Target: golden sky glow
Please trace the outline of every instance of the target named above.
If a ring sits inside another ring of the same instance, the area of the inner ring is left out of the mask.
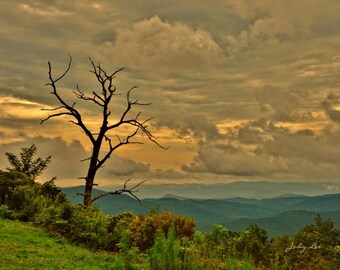
[[[152,102],[151,106],[137,108],[144,118],[155,117],[150,123],[150,129],[162,145],[169,146],[168,150],[159,149],[142,137],[138,137],[145,145],[131,145],[116,152],[101,171],[97,182],[104,184],[121,182],[127,179],[149,179],[149,183],[210,183],[240,180],[303,181],[340,181],[340,2],[336,0],[212,0],[164,1],[160,0],[76,1],[61,0],[45,1],[0,1],[0,151],[0,169],[7,167],[5,152],[19,153],[20,148],[36,143],[40,155],[52,155],[52,163],[43,178],[57,176],[64,185],[79,184],[78,178],[85,174],[86,164],[79,161],[89,156],[90,146],[85,136],[65,118],[52,119],[40,126],[40,120],[48,115],[40,109],[60,106],[48,88],[47,60],[52,62],[54,75],[60,74],[66,69],[69,52],[74,59],[70,73],[58,84],[63,97],[71,103],[75,98],[72,92],[78,83],[82,91],[92,91],[98,86],[90,70],[89,56],[109,71],[126,67],[116,78],[116,86],[123,96],[116,96],[112,102],[113,120],[119,118],[126,105],[125,94],[129,88],[138,85],[131,97],[142,102]],[[86,123],[91,127],[97,127],[100,114],[90,103],[78,102],[76,106],[82,111]],[[121,129],[117,134],[124,134],[125,130]]]

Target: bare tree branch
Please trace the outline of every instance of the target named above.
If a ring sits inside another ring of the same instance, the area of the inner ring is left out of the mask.
[[[53,79],[52,72],[52,67],[50,61],[48,61],[48,67],[49,67],[48,71],[50,83],[45,84],[52,87],[52,92],[51,92],[58,100],[62,105],[62,106],[57,108],[64,108],[67,112],[62,113],[58,113],[50,115],[46,118],[41,120],[41,124],[53,117],[56,117],[62,115],[70,115],[74,117],[77,121],[77,125],[80,126],[87,136],[88,136],[92,143],[96,142],[95,141],[95,140],[91,133],[87,128],[83,122],[82,119],[81,114],[74,108],[75,104],[74,102],[73,105],[68,105],[58,93],[56,83],[66,75],[70,69],[72,61],[72,58],[70,54],[69,57],[69,62],[67,67],[63,74],[56,79]]]
[[[104,104],[101,103],[96,100],[96,98],[97,98],[104,103],[106,102],[97,94],[93,90],[93,97],[86,96],[80,89],[78,85],[76,87],[78,92],[74,91],[73,92],[79,100],[80,99],[87,101],[91,101],[98,105],[102,107],[104,107]]]
[[[71,113],[67,112],[61,112],[63,113],[58,113],[50,115],[48,115],[45,119],[41,119],[41,123],[39,124],[41,124],[46,121],[50,119],[51,118],[60,116],[65,115],[72,115]]]
[[[132,179],[127,179],[129,180],[125,181],[123,188],[121,189],[109,192],[106,192],[97,196],[93,198],[93,202],[99,199],[109,195],[120,195],[124,193],[130,194],[133,197],[141,204],[141,202],[140,200],[134,193],[138,192],[138,189],[135,188],[137,188],[141,185],[147,181],[145,180],[140,182],[136,185],[129,189],[127,187],[127,183]]]

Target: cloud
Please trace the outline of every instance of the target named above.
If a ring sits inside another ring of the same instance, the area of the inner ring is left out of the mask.
[[[257,145],[262,144],[268,135],[266,131],[270,130],[273,131],[275,130],[275,127],[272,122],[265,118],[261,118],[256,120],[247,122],[239,126],[236,126],[232,132],[229,135],[231,138],[238,141],[242,144],[246,145],[250,144]]]
[[[312,36],[324,36],[325,33],[336,36],[340,28],[337,22],[337,11],[340,7],[339,1],[333,0],[328,0],[326,6],[324,0],[306,0],[292,1],[288,2],[284,0],[221,0],[221,5],[225,12],[231,16],[236,14],[244,23],[245,27],[238,33],[226,34],[222,39],[226,47],[226,52],[230,55],[240,55],[258,50],[265,53],[269,49],[283,44],[290,43],[294,44]]]
[[[340,160],[340,143],[335,138],[340,135],[340,130],[324,131],[318,134],[312,131],[307,129],[296,132],[290,130],[276,125],[271,121],[264,119],[259,120],[246,123],[238,127],[236,132],[230,133],[228,137],[223,140],[205,142],[201,141],[196,155],[190,164],[183,165],[182,170],[193,173],[210,173],[229,176],[240,177],[246,177],[274,179],[285,179],[304,180],[308,179],[319,180],[335,180],[340,172],[339,164]]]
[[[330,93],[326,98],[323,103],[323,106],[327,115],[332,121],[336,122],[340,122],[340,96],[335,94]]]
[[[294,89],[288,88],[284,88],[272,85],[266,85],[263,87],[255,90],[254,93],[255,98],[258,103],[260,109],[267,117],[271,117],[271,119],[278,121],[298,121],[308,116],[308,112],[302,110],[302,103],[306,100],[308,93]]]
[[[261,16],[277,16],[285,18],[288,20],[293,22],[298,25],[304,25],[305,27],[309,27],[314,24],[318,24],[317,18],[323,18],[324,22],[330,21],[330,17],[336,16],[337,11],[333,9],[339,8],[339,2],[336,0],[327,0],[327,6],[324,0],[306,0],[292,1],[288,2],[284,0],[221,0],[222,5],[225,10],[236,14],[247,21],[255,20]]]
[[[150,171],[150,166],[142,163],[137,162],[133,160],[112,155],[110,159],[105,166],[106,170],[107,170],[106,174],[109,176],[132,176],[137,173],[145,173]]]
[[[155,69],[168,70],[173,67],[179,70],[205,70],[220,60],[222,53],[220,48],[208,32],[200,29],[194,29],[183,23],[179,22],[171,23],[164,21],[158,16],[150,17],[152,18],[136,22],[132,27],[126,28],[121,28],[116,31],[116,40],[113,42],[107,42],[103,49],[112,51],[115,58],[118,62],[133,68],[144,69]]]
[[[203,144],[200,148],[193,162],[189,166],[185,165],[181,168],[185,171],[192,172],[208,172],[222,175],[243,176],[254,177],[268,175],[275,175],[276,171],[282,173],[282,168],[279,168],[277,164],[268,160],[266,156],[250,154],[239,148],[237,148],[227,144]]]
[[[189,114],[185,116],[180,116],[175,118],[171,118],[161,119],[157,121],[157,125],[161,127],[165,126],[173,130],[175,130],[178,135],[183,138],[188,137],[195,138],[199,140],[207,140],[212,139],[217,140],[220,136],[217,127],[206,117],[202,114]]]
[[[233,55],[257,49],[270,48],[293,40],[297,35],[298,31],[294,24],[291,23],[283,18],[277,17],[267,17],[258,19],[254,24],[249,26],[248,30],[243,30],[238,36],[228,35],[224,38],[226,49],[228,55]]]
[[[53,139],[40,136],[40,137],[31,138],[28,140],[15,142],[13,143],[0,145],[0,153],[11,152],[15,154],[19,154],[22,148],[26,148],[35,143],[38,149],[36,157],[43,157],[51,155],[52,156],[52,160],[45,172],[41,178],[47,180],[55,176],[59,179],[67,178],[68,179],[76,179],[79,177],[83,176],[87,166],[79,161],[87,157],[87,153],[79,141],[75,140],[70,143],[66,143],[62,138],[58,137]],[[7,160],[4,154],[0,158],[2,167],[7,167]]]
[[[32,5],[28,4],[21,4],[20,3],[19,8],[25,12],[35,15],[53,17],[62,17],[72,15],[68,12],[59,10],[58,8],[52,6],[50,7],[40,8],[42,7],[36,7]]]

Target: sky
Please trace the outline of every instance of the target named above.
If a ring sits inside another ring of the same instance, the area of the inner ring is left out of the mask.
[[[130,178],[134,181],[147,180],[149,184],[170,183],[194,183],[207,184],[262,180],[275,181],[340,182],[340,1],[334,0],[100,0],[48,0],[1,0],[0,8],[0,170],[9,167],[5,152],[19,153],[21,148],[36,144],[39,156],[52,156],[52,161],[39,181],[43,181],[57,175],[57,185],[82,185],[88,163],[79,161],[88,157],[91,146],[86,136],[65,117],[51,119],[41,125],[40,121],[49,115],[43,108],[55,108],[60,106],[48,86],[48,61],[51,61],[53,74],[57,77],[66,70],[70,54],[73,60],[70,72],[57,84],[60,94],[71,104],[77,100],[76,107],[81,111],[86,124],[95,132],[100,122],[100,112],[94,104],[78,101],[73,92],[77,85],[85,92],[90,93],[99,86],[92,72],[89,57],[109,72],[125,67],[114,79],[119,95],[112,100],[112,122],[119,119],[126,106],[125,91],[134,86],[138,86],[131,97],[152,105],[134,108],[134,113],[141,111],[143,120],[152,117],[149,128],[160,144],[170,149],[164,150],[149,142],[144,135],[135,136],[145,144],[131,144],[115,152],[98,174],[96,182],[102,186],[121,183]],[[130,130],[124,129],[117,131],[120,136]]]

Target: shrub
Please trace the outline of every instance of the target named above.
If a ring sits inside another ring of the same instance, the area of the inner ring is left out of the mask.
[[[90,248],[97,249],[110,249],[111,244],[111,236],[108,231],[109,219],[104,213],[93,207],[85,207],[81,205],[74,207],[72,216],[69,221],[69,225],[67,233],[67,237],[73,241],[86,246]]]
[[[118,245],[122,240],[123,237],[127,237],[130,246],[132,244],[132,240],[130,238],[127,234],[127,229],[133,221],[134,220],[136,216],[134,213],[130,212],[122,212],[116,215],[109,216],[108,232],[109,232],[112,238],[112,244],[111,248],[115,251],[119,251],[120,249],[120,245]]]
[[[74,209],[75,207],[70,201],[66,200],[63,193],[59,193],[55,198],[54,203],[45,208],[37,215],[35,219],[35,223],[44,227],[48,232],[58,234],[64,236],[68,236],[69,231],[70,227],[70,222],[73,217],[74,213]]]
[[[56,187],[55,183],[56,177],[55,177],[50,180],[42,184],[41,189],[42,195],[43,195],[53,200],[55,200],[59,195],[58,201],[61,203],[66,201],[66,197],[65,196],[61,191],[60,189]]]
[[[10,208],[6,205],[0,205],[0,218],[7,219],[12,219],[13,217],[13,211],[9,209]]]
[[[134,247],[131,247],[130,241],[126,234],[123,234],[118,245],[119,247],[119,252],[117,256],[117,257],[121,263],[122,268],[121,269],[127,270],[131,270],[136,269],[136,264],[138,256],[138,248]]]
[[[39,185],[33,185],[29,186],[27,185],[25,186],[19,186],[14,188],[11,192],[10,196],[6,197],[6,204],[10,210],[13,210],[12,218],[21,220],[22,221],[33,221],[38,213],[42,212],[44,208],[53,203],[45,197],[46,196],[41,195],[41,191]]]
[[[241,259],[242,260],[235,258],[227,258],[226,262],[226,266],[228,270],[254,270],[255,268],[251,260]]]
[[[270,242],[266,231],[260,228],[256,225],[252,224],[246,230],[239,234],[239,236],[234,238],[234,242],[236,251],[239,258],[246,258],[249,256],[254,262],[256,266],[261,266],[263,265],[268,266],[269,262],[269,255],[271,246],[271,242]]]
[[[6,197],[7,201],[12,199],[11,198],[11,194],[14,188],[21,186],[27,185],[31,185],[32,183],[30,179],[23,173],[15,171],[0,171],[0,205],[5,203]]]
[[[160,213],[151,213],[148,215],[140,215],[135,217],[129,225],[127,229],[127,234],[135,246],[136,246],[142,251],[149,249],[153,244],[156,237],[156,233],[158,230],[162,232],[167,237],[170,227],[173,226],[174,227],[174,231],[176,239],[181,239],[187,237],[191,237],[194,231],[195,223],[193,219],[183,216],[177,216],[170,212],[162,212]]]
[[[235,249],[233,243],[232,245],[232,241],[237,234],[233,232],[232,232],[222,225],[218,224],[215,224],[212,231],[206,234],[205,238],[206,246],[206,250],[210,253],[209,256],[212,256],[211,252],[212,253],[216,256],[222,259],[224,259],[228,256],[233,255],[234,257],[235,253]]]
[[[330,219],[322,220],[319,214],[315,218],[315,223],[313,224],[307,225],[294,234],[292,238],[292,244],[304,246],[305,248],[304,252],[300,249],[296,250],[292,250],[288,252],[290,256],[290,262],[295,268],[302,269],[340,269],[340,254],[337,250],[336,247],[340,245],[340,230],[334,228],[334,223]]]
[[[157,235],[154,244],[149,250],[149,254],[150,270],[175,270],[180,269],[181,261],[179,256],[180,252],[180,245],[179,241],[175,240],[175,230],[173,225],[169,230],[167,239],[164,234],[161,230],[157,230]]]

